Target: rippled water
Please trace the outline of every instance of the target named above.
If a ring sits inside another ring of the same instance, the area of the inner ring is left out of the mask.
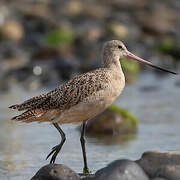
[[[122,94],[116,102],[123,107],[128,108],[139,120],[139,127],[137,135],[132,136],[121,136],[97,138],[87,137],[87,152],[89,168],[94,171],[105,166],[113,160],[121,158],[138,159],[144,151],[151,150],[163,150],[180,151],[180,145],[180,86],[178,86],[180,80],[178,76],[170,76],[165,78],[161,77],[161,78],[151,74],[143,74],[135,85],[127,85]],[[40,93],[38,92],[31,93],[27,92],[15,86],[10,94],[0,96],[1,101],[0,108],[0,180],[26,180],[31,178],[38,169],[48,163],[45,159],[53,146],[59,143],[59,135],[53,126],[47,123],[41,124],[36,123],[28,124],[13,122],[9,120],[16,113],[6,108],[11,104],[20,102],[31,96]],[[80,134],[75,125],[64,125],[63,128],[67,136],[67,140],[60,154],[57,159],[57,163],[63,163],[70,167],[77,172],[81,172],[83,164],[80,144],[79,139]]]

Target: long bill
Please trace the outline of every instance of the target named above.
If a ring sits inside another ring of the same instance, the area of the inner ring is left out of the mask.
[[[128,58],[135,60],[148,65],[152,67],[163,71],[177,75],[178,73],[171,71],[165,69],[154,65],[150,62],[143,59],[137,56],[136,56],[130,52],[128,52],[127,57]]]

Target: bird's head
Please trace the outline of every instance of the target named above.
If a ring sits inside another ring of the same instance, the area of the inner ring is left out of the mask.
[[[125,58],[132,59],[141,62],[150,66],[154,68],[159,69],[166,72],[174,74],[178,74],[177,73],[170,71],[154,65],[152,63],[141,58],[128,51],[126,47],[125,46],[122,41],[116,40],[112,40],[105,43],[103,49],[103,60],[106,67],[108,67],[112,65],[118,65],[120,59]]]

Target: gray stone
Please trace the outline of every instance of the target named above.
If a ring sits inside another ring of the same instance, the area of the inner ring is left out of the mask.
[[[116,134],[120,134],[135,133],[137,128],[137,122],[135,117],[128,112],[128,110],[123,109],[118,106],[114,105],[112,105],[106,110],[102,113],[91,120],[88,121],[86,131],[87,133],[96,134],[111,134],[115,135]]]
[[[179,180],[180,178],[180,165],[174,165],[176,166],[170,165],[162,167],[158,170],[156,175],[159,177],[161,177],[165,178],[169,180]]]
[[[180,165],[180,152],[176,152],[160,151],[149,151],[147,152],[146,152],[142,155],[141,159],[136,161],[144,170],[151,178],[156,177],[157,171],[158,170],[163,167],[169,165]]]
[[[83,178],[85,179],[83,180],[149,180],[149,179],[145,173],[139,165],[132,161],[124,159],[125,160],[117,160],[111,163],[106,167],[101,169],[96,172],[94,177]]]
[[[79,175],[72,170],[66,166],[61,164],[49,164],[41,168],[40,169],[35,175],[36,176],[33,176],[31,180],[78,180],[80,179]]]

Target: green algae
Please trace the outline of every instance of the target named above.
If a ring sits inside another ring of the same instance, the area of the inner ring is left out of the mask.
[[[175,40],[170,39],[166,39],[162,41],[155,47],[155,50],[159,51],[159,52],[173,56],[173,57],[178,59],[179,57],[180,59],[180,43],[173,41]]]
[[[129,83],[131,83],[135,81],[139,74],[140,68],[139,63],[135,61],[133,61],[129,59],[123,58],[121,61],[122,68],[124,73],[125,73],[126,81]]]
[[[111,105],[108,109],[119,113],[125,120],[124,126],[127,128],[137,128],[138,122],[138,121],[135,116],[126,109],[123,108],[113,104],[114,105]]]
[[[46,33],[44,36],[44,38],[45,42],[49,45],[55,46],[64,44],[67,45],[71,45],[73,43],[74,39],[74,33],[69,29],[61,28],[57,28],[59,29],[55,29]]]

